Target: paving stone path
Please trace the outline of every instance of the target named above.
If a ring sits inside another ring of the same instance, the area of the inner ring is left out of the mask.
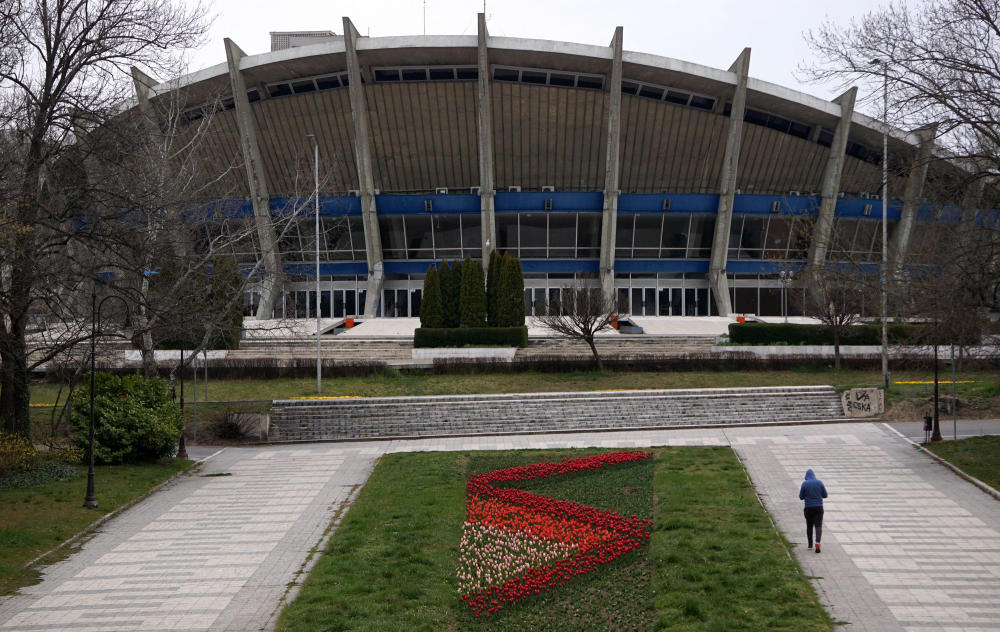
[[[210,459],[197,475],[184,478],[107,524],[70,559],[45,569],[44,582],[0,603],[0,630],[270,630],[282,603],[294,597],[298,583],[311,565],[310,552],[350,503],[382,453],[403,451],[601,447],[637,448],[667,445],[731,445],[744,463],[765,506],[790,541],[806,575],[813,578],[822,602],[847,631],[956,632],[1000,631],[1000,503],[919,452],[881,424],[826,425],[463,438],[230,449]],[[824,525],[823,554],[817,555],[804,549],[804,522],[797,490],[805,470],[812,467],[830,490]]]

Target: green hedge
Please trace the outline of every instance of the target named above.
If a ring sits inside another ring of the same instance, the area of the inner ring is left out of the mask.
[[[756,345],[773,345],[777,344],[796,345],[834,345],[833,331],[824,325],[816,325],[773,323],[734,323],[729,325],[729,338],[732,343]],[[933,337],[930,331],[925,331],[930,325],[908,324],[890,324],[888,328],[889,344],[933,344]],[[850,332],[841,337],[841,345],[881,345],[881,326],[876,324],[863,324],[850,327]],[[940,344],[949,344],[951,341],[941,341]]]
[[[519,347],[528,347],[528,336],[527,327],[489,327],[467,328],[422,328],[415,329],[414,342],[414,348],[433,348],[475,346]]]

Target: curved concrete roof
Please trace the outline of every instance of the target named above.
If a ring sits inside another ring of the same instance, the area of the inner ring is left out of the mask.
[[[479,185],[477,157],[476,82],[372,83],[368,68],[388,66],[476,65],[476,35],[358,38],[359,65],[366,70],[365,101],[369,121],[375,186],[384,192],[431,191],[438,187],[465,189]],[[496,189],[518,186],[530,190],[552,185],[561,190],[602,190],[609,92],[491,81]],[[621,191],[716,193],[728,119],[723,114],[622,94]],[[308,152],[306,134],[316,133],[324,156],[337,156],[337,190],[358,189],[348,90],[340,89],[262,100],[252,105],[269,191],[276,196],[295,195],[294,163]],[[738,185],[743,193],[819,192],[828,149],[818,143],[745,122]],[[487,40],[491,65],[542,69],[610,76],[612,48],[585,44],[491,36]],[[732,97],[737,81],[736,73],[647,53],[624,51],[622,79],[666,86],[724,100]],[[248,88],[280,81],[346,71],[345,43],[334,41],[243,57],[239,63]],[[748,82],[747,106],[832,131],[841,117],[841,105],[751,77]],[[206,161],[233,177],[222,186],[231,195],[245,189],[233,112],[218,113],[211,124],[218,132]],[[180,88],[191,105],[231,93],[227,64],[219,64],[154,86],[153,97]],[[848,155],[840,189],[849,192],[875,192],[881,179],[881,168]],[[850,138],[872,147],[881,147],[881,125],[865,115],[854,113]],[[892,132],[901,149],[919,143],[916,133]],[[891,195],[900,195],[902,182],[894,178]]]

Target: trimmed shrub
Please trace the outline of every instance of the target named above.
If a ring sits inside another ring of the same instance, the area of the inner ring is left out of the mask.
[[[500,287],[498,291],[498,323],[500,327],[523,327],[525,322],[524,285],[520,260],[505,253],[500,264]]]
[[[20,433],[12,434],[0,430],[0,479],[15,474],[28,472],[34,468],[36,452],[29,436]]]
[[[126,462],[147,462],[171,456],[175,451],[183,426],[178,405],[171,400],[165,379],[159,378],[148,379],[136,374],[120,377],[102,372],[95,375],[95,462],[103,464],[116,464]],[[74,443],[85,452],[88,448],[88,432],[90,413],[90,376],[85,376],[72,396],[70,419],[75,434]]]
[[[500,254],[494,250],[490,254],[486,283],[487,291],[487,324],[494,327],[498,326],[498,301],[500,274],[501,258]]]
[[[475,328],[486,327],[487,301],[483,269],[480,261],[467,258],[462,267],[462,279],[460,305],[461,321],[461,327]]]
[[[439,328],[443,326],[442,296],[439,278],[435,265],[430,265],[424,280],[419,316],[420,316],[421,327],[434,328]]]
[[[453,261],[450,268],[446,262],[442,262],[442,267],[439,281],[441,285],[443,318],[444,327],[459,327],[461,318],[460,306],[462,271],[462,265],[460,261]],[[447,275],[444,272],[445,268],[449,268]]]
[[[826,325],[816,325],[773,323],[734,323],[729,325],[729,336],[732,343],[767,346],[777,344],[796,345],[834,345],[834,332]],[[889,324],[888,335],[890,344],[934,344],[932,326],[915,324]],[[877,324],[863,324],[850,327],[841,338],[841,345],[881,345],[881,326]],[[946,340],[939,344],[950,344]]]
[[[527,327],[478,327],[476,328],[449,328],[435,329],[419,328],[415,330],[414,341],[414,348],[436,348],[474,346],[516,347],[527,347],[528,343]]]

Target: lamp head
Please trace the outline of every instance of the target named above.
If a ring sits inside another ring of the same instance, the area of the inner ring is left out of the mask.
[[[131,322],[129,314],[128,316],[127,314],[125,322],[122,328],[122,333],[125,337],[125,338],[130,340],[134,337],[135,329]]]
[[[996,323],[1000,318],[1000,309],[995,305],[987,311],[987,315],[991,323]]]

